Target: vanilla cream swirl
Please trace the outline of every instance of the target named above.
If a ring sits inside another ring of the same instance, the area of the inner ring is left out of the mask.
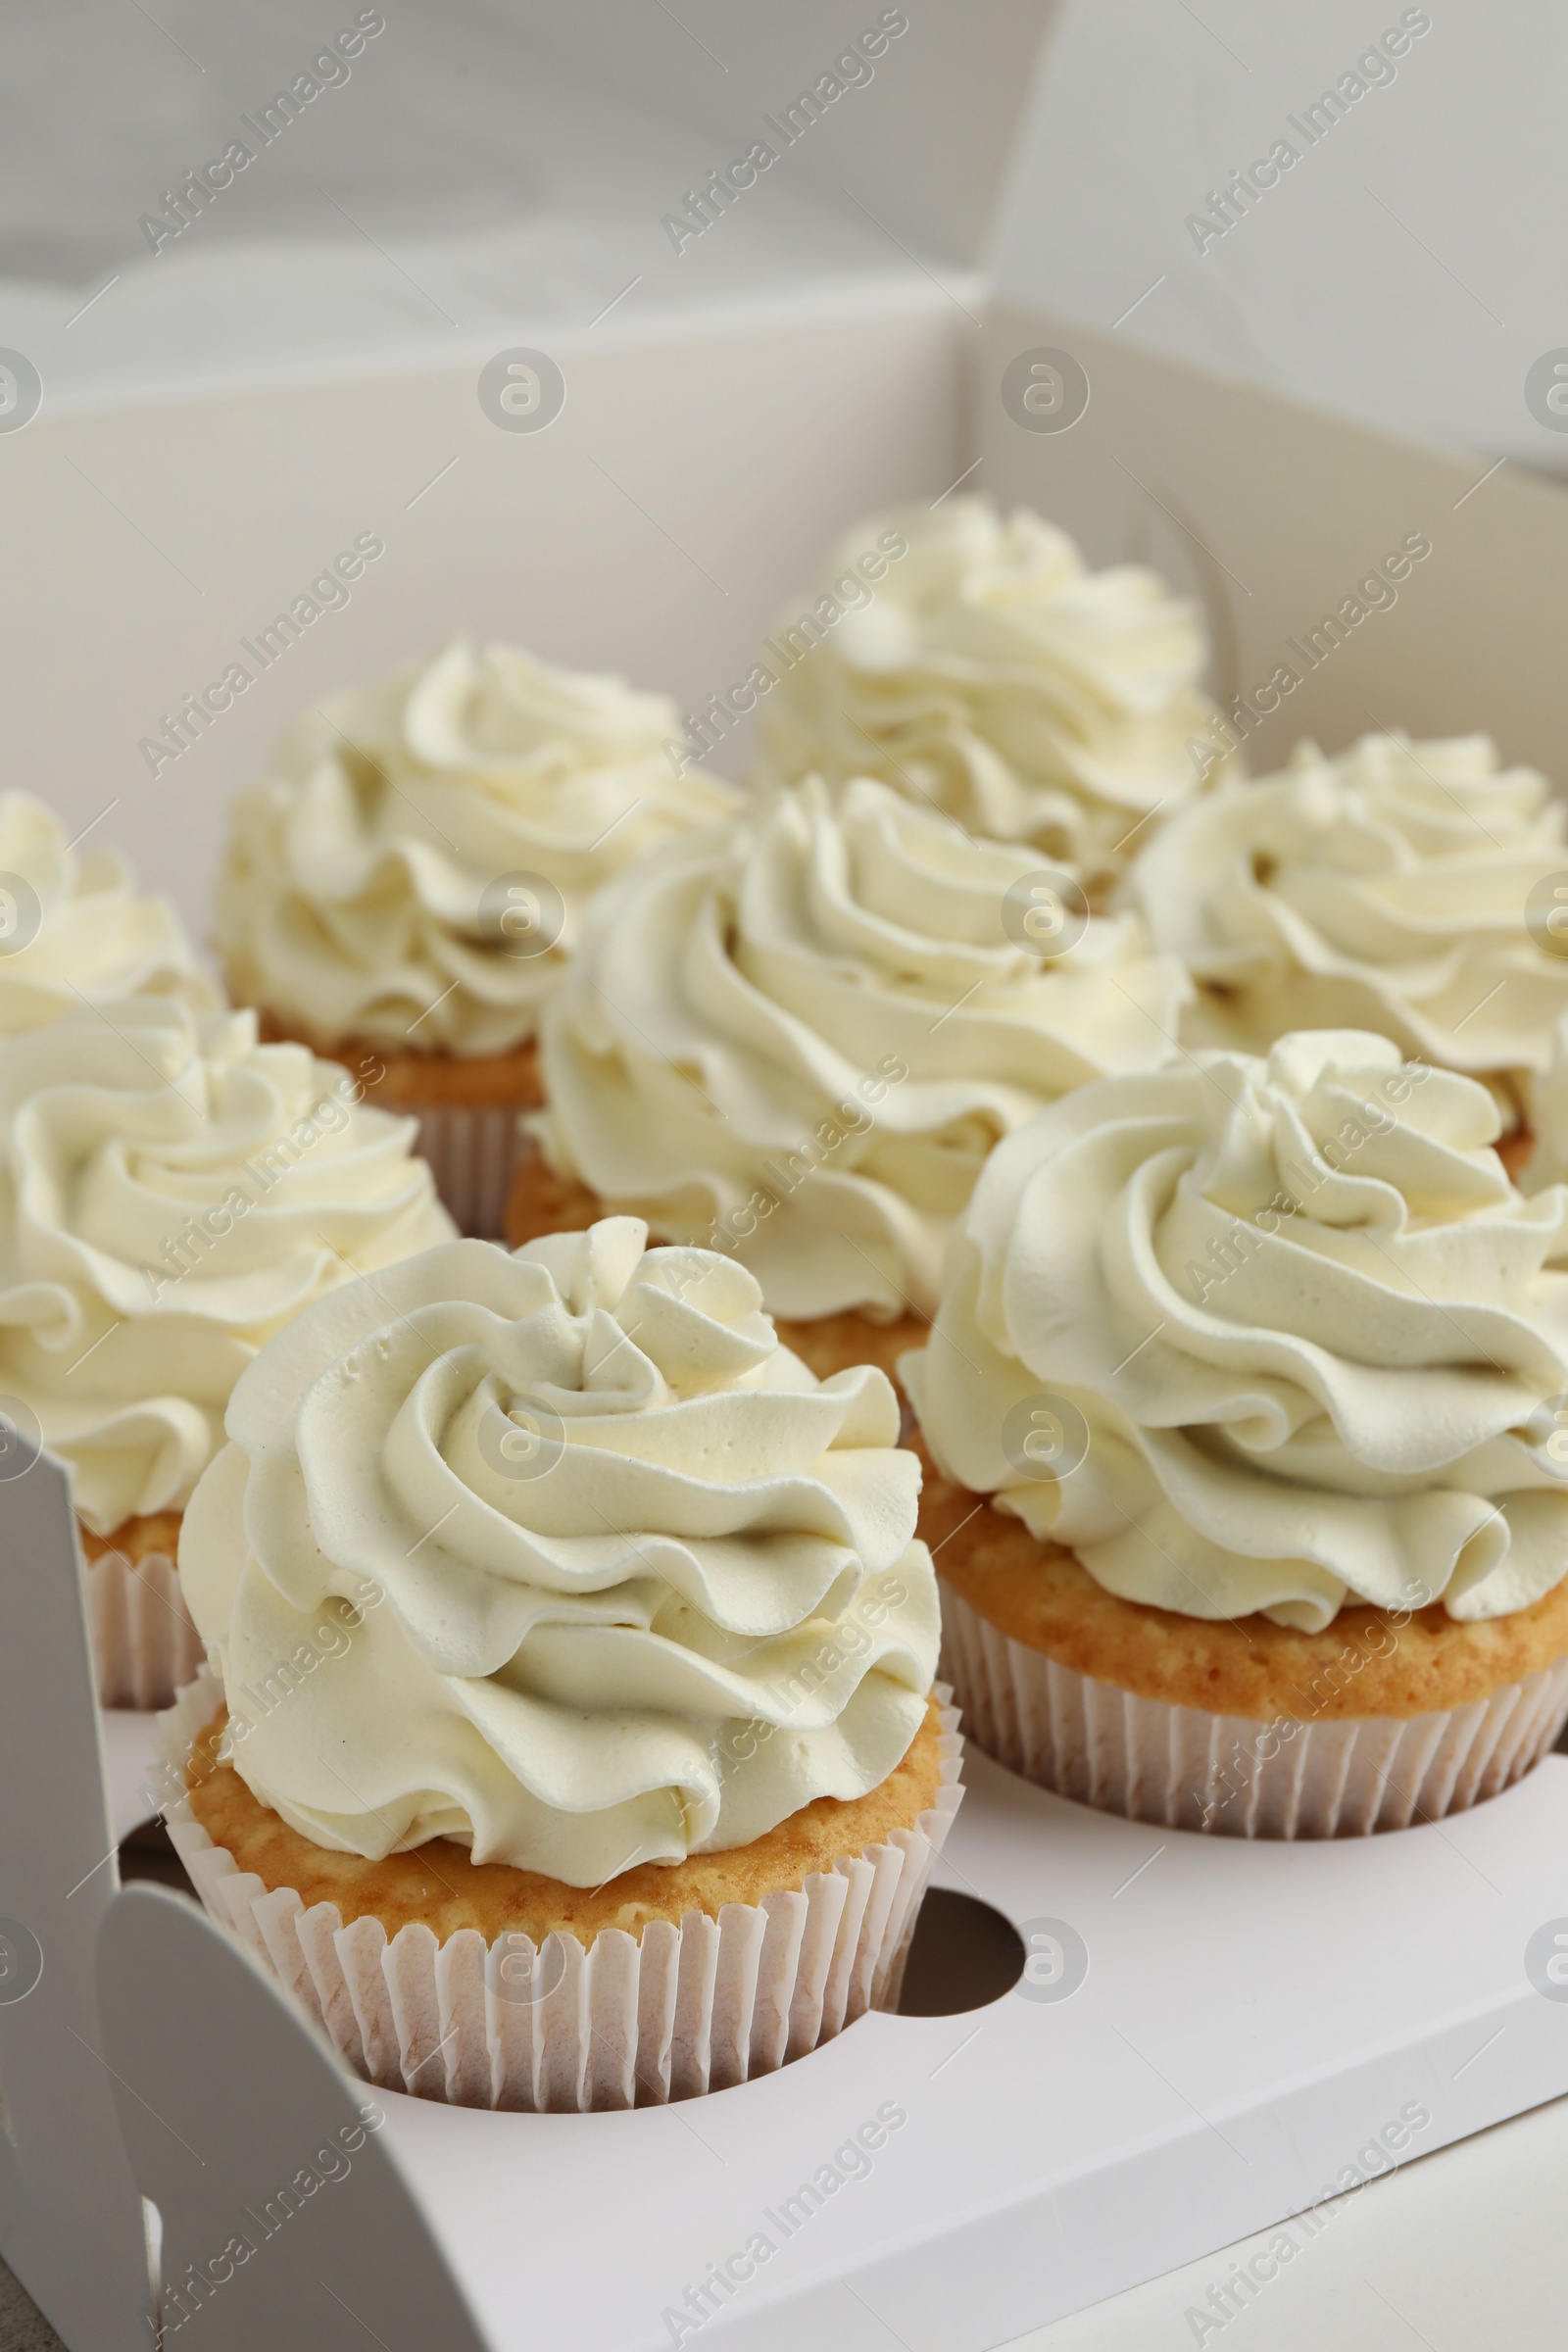
[[[541,1004],[559,978],[584,898],[653,842],[731,810],[735,794],[698,771],[677,777],[679,723],[667,698],[635,692],[617,679],[550,668],[518,650],[453,643],[432,660],[375,686],[338,696],[306,714],[281,742],[269,776],[237,801],[218,901],[218,945],[235,996],[322,1046],[363,1039],[391,1051],[480,1056],[508,1052],[532,1036]]]
[[[1028,892],[1040,858],[1022,847],[968,838],[952,822],[867,778],[833,793],[815,777],[768,798],[755,817],[674,843],[604,892],[586,917],[581,951],[546,1019],[541,1052],[550,1109],[536,1122],[551,1159],[617,1209],[641,1214],[663,1237],[740,1250],[774,1312],[803,1318],[858,1307],[880,1319],[936,1306],[948,1233],[994,1144],[1061,1093],[1108,1071],[1152,1067],[1169,1054],[1187,984],[1174,961],[1153,957],[1136,917],[1098,917],[1057,956],[1030,946]],[[1023,913],[1007,928],[1010,890]]]
[[[933,1452],[948,1473],[1074,1551],[1101,1586],[1125,1598],[1193,1617],[1265,1616],[1318,1632],[1350,1596],[1390,1609],[1441,1599],[1450,1618],[1479,1621],[1529,1607],[1568,1570],[1568,1190],[1522,1198],[1491,1149],[1499,1122],[1493,1097],[1473,1079],[1401,1061],[1391,1042],[1359,1032],[1300,1032],[1278,1041],[1265,1060],[1217,1054],[1147,1078],[1109,1080],[1068,1098],[1000,1148],[980,1182],[930,1348],[902,1361]],[[1035,1477],[1023,1432],[1044,1431],[1045,1465]]]
[[[74,1464],[76,1507],[90,1528],[107,1535],[129,1517],[182,1506],[218,1444],[232,1384],[270,1333],[322,1292],[451,1233],[424,1162],[411,1156],[416,1125],[366,1106],[354,1077],[298,1046],[257,1047],[254,1013],[201,1016],[170,999],[143,998],[70,1012],[51,1029],[0,1040],[0,1398],[37,1421],[45,1445]]]
[[[1199,614],[1152,571],[1129,564],[1092,572],[1071,538],[1025,508],[1004,518],[987,499],[966,497],[870,518],[843,537],[818,582],[818,599],[780,618],[768,650],[801,655],[760,706],[762,775],[786,783],[816,770],[835,780],[865,772],[945,808],[974,833],[1030,842],[1051,858],[1075,865],[1090,889],[1125,863],[1125,844],[1157,809],[1163,818],[1194,796],[1201,768],[1186,746],[1206,730],[1213,709],[1197,685],[1207,652]],[[870,587],[861,578],[861,559],[895,536],[908,547]]]
[[[204,1480],[184,1522],[180,1574],[193,1615],[225,1683],[234,1765],[261,1799],[318,1845],[377,1858],[442,1835],[471,1845],[473,1856],[594,1886],[636,1864],[746,1844],[816,1797],[863,1795],[899,1764],[920,1725],[937,1661],[938,1614],[931,1557],[915,1537],[919,1465],[898,1443],[899,1412],[886,1376],[865,1366],[820,1384],[777,1340],[750,1275],[716,1254],[677,1249],[649,1251],[638,1220],[613,1219],[508,1254],[491,1243],[462,1242],[432,1250],[316,1304],[273,1340],[234,1392],[227,1446]],[[324,1611],[352,1637],[314,1644]],[[320,1663],[306,1677],[288,1662],[314,1649]]]
[[[1261,1052],[1283,1031],[1308,1024],[1375,1029],[1410,1053],[1470,1072],[1525,1075],[1546,1067],[1556,1019],[1568,1008],[1568,961],[1542,951],[1527,928],[1527,902],[1534,887],[1568,869],[1564,811],[1537,770],[1500,767],[1495,746],[1484,736],[1422,743],[1378,733],[1332,760],[1304,742],[1281,775],[1221,791],[1178,816],[1139,857],[1130,883],[1159,945],[1185,959],[1202,987],[1188,1041]]]
[[[196,1010],[217,1005],[218,993],[199,970],[189,942],[172,906],[165,899],[138,897],[129,867],[114,850],[95,846],[78,855],[56,812],[27,794],[13,791],[0,794],[0,1038],[50,1024],[85,1002],[100,1003],[133,993],[176,993]]]

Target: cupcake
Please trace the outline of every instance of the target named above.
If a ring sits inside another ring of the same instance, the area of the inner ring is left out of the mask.
[[[771,795],[754,817],[673,843],[605,890],[585,918],[581,949],[544,1022],[542,1059],[550,1108],[536,1123],[543,1153],[518,1167],[509,1231],[515,1245],[556,1221],[584,1223],[607,1207],[643,1216],[656,1237],[731,1251],[752,1269],[786,1340],[821,1375],[866,1359],[886,1368],[922,1338],[939,1298],[947,1237],[994,1145],[1062,1093],[1108,1072],[1150,1069],[1170,1054],[1186,984],[1176,963],[1152,956],[1138,918],[1091,916],[1080,893],[1024,847],[969,838],[948,819],[864,777],[834,793],[817,777]]]
[[[1146,1821],[1242,1836],[1313,1837],[1363,1833],[1444,1816],[1508,1786],[1552,1745],[1568,1713],[1568,1190],[1522,1197],[1498,1160],[1495,1100],[1473,1079],[1411,1062],[1377,1035],[1310,1031],[1278,1040],[1265,1059],[1212,1052],[1152,1077],[1107,1080],[1067,1098],[998,1149],[976,1190],[932,1347],[904,1365],[932,1462],[921,1527],[941,1557],[947,1660],[973,1737],[1015,1769],[1062,1793]]]
[[[1207,654],[1199,614],[1151,570],[1128,564],[1094,573],[1069,536],[1024,508],[1004,518],[987,499],[965,497],[869,518],[843,537],[809,597],[777,622],[761,667],[773,681],[760,704],[760,772],[764,780],[791,782],[813,770],[835,780],[867,773],[950,812],[973,833],[1026,842],[1073,870],[1096,898],[1151,828],[1190,801],[1216,764],[1208,730],[1215,710],[1197,684]]]
[[[381,1061],[372,1096],[383,1107],[415,1113],[443,1197],[465,1232],[500,1234],[519,1111],[539,1101],[533,1039],[541,1007],[560,978],[583,898],[651,843],[729,811],[736,796],[701,773],[681,774],[674,705],[610,678],[553,669],[514,649],[458,644],[383,683],[328,700],[303,716],[278,746],[269,776],[237,801],[217,904],[218,947],[234,1000],[262,1011],[271,1037],[300,1039],[342,1059]]]
[[[1537,942],[1546,936],[1530,899],[1568,869],[1564,809],[1535,769],[1501,768],[1495,745],[1482,736],[1422,743],[1380,732],[1331,760],[1304,742],[1280,775],[1223,790],[1181,813],[1139,854],[1129,886],[1159,946],[1187,961],[1200,989],[1183,1034],[1187,1042],[1263,1053],[1278,1035],[1302,1026],[1354,1027],[1388,1036],[1406,1054],[1482,1078],[1497,1096],[1504,1122],[1504,1152],[1515,1169],[1528,1152],[1534,1083],[1548,1062],[1555,1024],[1568,1006],[1568,962]]]
[[[895,1995],[915,1910],[958,1795],[956,1719],[932,1690],[939,1624],[930,1556],[915,1536],[918,1477],[886,1377],[863,1367],[821,1384],[779,1344],[746,1269],[700,1250],[646,1250],[639,1221],[616,1218],[509,1254],[473,1240],[436,1248],[311,1306],[270,1344],[233,1394],[226,1447],[204,1478],[185,1520],[180,1578],[215,1669],[169,1717],[170,1758],[189,1789],[169,1826],[209,1909],[238,1931],[370,2082],[463,2104],[535,2110],[626,2107],[693,2095],[771,2070]]]
[[[25,793],[0,793],[0,1038],[48,1026],[85,1004],[106,1004],[130,994],[172,995],[201,1011],[217,1007],[218,994],[200,970],[176,913],[165,899],[137,897],[132,872],[117,852],[98,846],[79,853],[55,811]]]
[[[71,1464],[85,1554],[89,1616],[102,1700],[108,1705],[165,1705],[202,1656],[177,1592],[174,1568],[181,1510],[219,1443],[230,1388],[265,1339],[318,1294],[452,1233],[425,1165],[412,1156],[413,1127],[363,1105],[359,1081],[299,1046],[257,1046],[254,1013],[197,1015],[173,999],[141,996],[100,1008],[75,1005],[50,1028],[0,1040],[0,1412],[24,1459],[41,1443]]]

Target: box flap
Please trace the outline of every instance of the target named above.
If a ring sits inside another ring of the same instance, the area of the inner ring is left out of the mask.
[[[778,129],[791,137],[788,164],[832,207],[863,199],[892,235],[918,255],[965,270],[986,266],[1014,149],[1035,86],[1044,37],[1059,0],[989,0],[981,20],[958,8],[908,11],[870,0],[793,0],[787,11],[762,0],[685,0],[678,21],[665,10],[627,7],[624,0],[580,0],[569,13],[535,6],[521,13],[537,20],[540,43],[611,77],[618,87],[700,130],[708,162],[718,167],[757,137],[783,148]],[[837,65],[854,84],[851,105],[826,97]],[[814,95],[821,112],[814,122],[804,107],[791,122],[789,110]]]
[[[1152,8],[1133,0],[1078,0],[1064,11],[1017,173],[996,263],[1002,291],[1146,347],[1322,404],[1394,434],[1568,472],[1568,412],[1545,401],[1568,377],[1568,334],[1561,318],[1564,226],[1556,180],[1568,17],[1552,0],[1519,0],[1502,24],[1493,11],[1413,6],[1259,8],[1239,0]],[[1529,70],[1501,73],[1502,42]]]
[[[122,1891],[105,1918],[98,1946],[98,1992],[120,2127],[144,2188],[162,2215],[163,2325],[168,2339],[194,2319],[207,2352],[247,2352],[256,2345],[289,2345],[296,2352],[336,2352],[352,2341],[487,2352],[484,2338],[381,2132],[385,2109],[368,2086],[348,2077],[252,1959],[183,1897],[147,1886]]]
[[[597,0],[570,10],[455,0],[438,12],[345,11],[334,34],[306,0],[250,1],[219,15],[173,4],[155,20],[115,0],[86,0],[69,19],[36,13],[13,26],[7,55],[14,113],[0,155],[0,280],[15,368],[0,383],[0,419],[41,400],[46,414],[391,368],[477,368],[500,350],[614,337],[911,283],[930,293],[979,263],[1054,0],[991,0],[982,39],[961,13],[809,0],[791,9]]]
[[[92,1975],[99,1927],[118,1891],[118,1864],[109,1820],[68,1470],[38,1448],[16,1398],[0,1398],[0,1783],[7,1796],[0,1859],[0,2253],[74,2352],[117,2352],[147,2341],[151,2297],[143,2209],[116,2123],[110,2067],[99,2047]]]

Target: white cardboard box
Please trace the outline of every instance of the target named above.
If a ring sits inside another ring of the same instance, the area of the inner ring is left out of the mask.
[[[682,25],[600,2],[559,22],[541,7],[513,13],[515,37],[538,45],[557,160],[604,153],[615,202],[563,218],[541,201],[541,249],[565,256],[547,292],[460,321],[438,353],[402,309],[379,365],[357,371],[329,349],[320,315],[369,298],[341,250],[297,255],[317,337],[283,334],[271,388],[246,388],[258,317],[229,289],[207,376],[142,327],[132,400],[89,369],[0,454],[19,775],[125,842],[199,920],[226,791],[253,772],[265,741],[307,695],[417,651],[456,621],[700,696],[726,683],[832,533],[886,497],[941,495],[958,477],[1061,516],[1099,560],[1146,552],[1208,604],[1224,692],[1248,688],[1405,531],[1427,531],[1434,551],[1399,598],[1304,677],[1253,756],[1269,763],[1308,728],[1334,746],[1370,724],[1494,728],[1508,753],[1552,764],[1564,730],[1552,627],[1564,574],[1562,492],[1378,436],[987,297],[983,209],[956,194],[997,185],[1042,22],[1027,0],[917,22],[798,157],[802,176],[718,223],[711,280],[678,275],[702,251],[672,257],[646,311],[588,312],[619,283],[616,242],[678,153],[677,183],[726,157],[876,10],[684,11],[722,61],[706,85]],[[1528,1938],[1568,1909],[1568,1760],[1551,1758],[1524,1787],[1466,1818],[1364,1844],[1253,1848],[1154,1832],[1061,1804],[978,1759],[943,1872],[1018,1922],[1068,1921],[1089,1948],[1088,1980],[1064,2002],[1010,1996],[969,2018],[871,2018],[785,2073],[683,2108],[583,2118],[498,2117],[382,2096],[386,2128],[209,2296],[196,2325],[216,2347],[337,2344],[650,2347],[699,2332],[742,2346],[977,2351],[1303,2207],[1412,2103],[1421,2153],[1568,2088],[1568,2018],[1525,1978]],[[211,2260],[329,2131],[353,2132],[361,2094],[231,1943],[175,1897],[117,1888],[113,1842],[135,1814],[136,1725],[111,1726],[117,1803],[110,1828],[63,1477],[47,1460],[0,1493],[0,1750],[13,1798],[0,1841],[4,1913],[42,1953],[37,1984],[0,2007],[0,2248],[76,2352],[149,2341],[145,2195],[161,2210],[164,2280]],[[385,563],[156,786],[137,765],[135,737],[360,528],[385,529]],[[886,2102],[908,2122],[695,2331],[663,2317]],[[508,342],[549,348],[567,378],[566,408],[543,434],[499,432],[477,404],[478,368]],[[1025,431],[1000,402],[1004,367],[1038,347],[1071,349],[1091,377],[1090,409],[1069,433]],[[233,246],[232,274],[276,303],[280,255]],[[415,257],[462,304],[463,241]]]
[[[1031,1931],[1071,1929],[1088,1951],[1087,1974],[1066,1998],[1035,1997],[1030,1984],[967,2016],[868,2018],[783,2073],[684,2106],[580,2118],[499,2116],[375,2092],[385,2125],[372,2139],[355,2134],[365,2087],[351,2082],[246,1954],[180,1898],[138,1886],[119,1894],[63,1472],[47,1458],[0,1490],[4,1548],[33,1570],[0,1585],[0,1756],[10,1785],[37,1790],[7,1831],[9,1968],[40,1952],[43,1972],[24,1997],[0,2004],[2,2249],[75,2350],[141,2342],[147,2273],[137,2190],[160,2209],[165,2286],[218,2270],[199,2323],[217,2346],[343,2343],[342,2304],[394,2350],[467,2341],[513,2352],[542,2340],[616,2352],[706,2336],[775,2352],[811,2340],[848,2352],[895,2338],[914,2352],[978,2352],[1568,2089],[1568,2016],[1526,1976],[1525,1949],[1552,1921],[1568,1928],[1568,1758],[1551,1757],[1518,1788],[1470,1814],[1386,1838],[1301,1846],[1206,1839],[1099,1816],[1030,1788],[977,1754],[940,1876]],[[762,2232],[768,2256],[692,2327],[688,2295]],[[873,2160],[825,2195],[820,2172],[869,2120],[902,2116]],[[286,2218],[276,2197],[304,2165],[324,2183]],[[122,1721],[115,1729],[123,1786],[136,1740]]]

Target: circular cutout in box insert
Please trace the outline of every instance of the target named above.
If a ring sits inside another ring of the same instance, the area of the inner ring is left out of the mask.
[[[1025,1963],[1024,1945],[1016,1929],[1001,1911],[976,1896],[935,1886],[924,1896],[906,1962],[898,2008],[899,2015],[939,2016],[958,2014],[990,2005],[1010,1991],[1021,1979]]]

